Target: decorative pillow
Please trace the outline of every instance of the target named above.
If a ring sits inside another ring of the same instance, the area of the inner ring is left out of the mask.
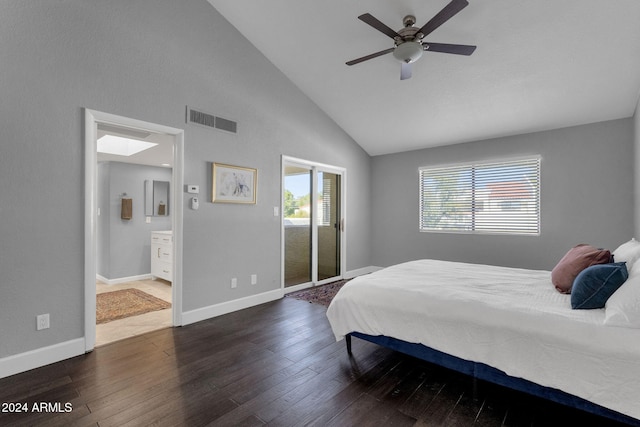
[[[633,238],[629,241],[624,243],[617,248],[613,253],[616,262],[626,262],[628,271],[631,271],[635,262],[640,258],[640,242],[639,242]]]
[[[615,263],[595,265],[589,267],[580,272],[573,283],[571,294],[571,304],[573,309],[593,309],[605,307],[605,303],[614,293],[628,278],[628,272],[625,263]]]
[[[579,244],[568,251],[565,255],[554,268],[551,275],[553,284],[558,291],[562,293],[571,293],[571,288],[575,279],[580,272],[586,268],[592,265],[608,263],[611,261],[611,254],[609,250],[599,249],[586,244]]]
[[[605,305],[605,317],[604,324],[606,325],[633,328],[640,328],[640,274],[630,275],[628,280],[608,299]]]

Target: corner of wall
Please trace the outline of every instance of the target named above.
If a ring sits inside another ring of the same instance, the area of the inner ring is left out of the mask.
[[[634,188],[633,192],[634,200],[634,236],[640,236],[640,94],[639,94],[633,118],[634,152]]]

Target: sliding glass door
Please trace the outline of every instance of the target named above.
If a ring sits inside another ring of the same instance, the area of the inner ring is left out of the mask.
[[[342,247],[343,243],[344,222],[342,205],[344,174],[344,170],[314,163],[285,157],[283,161],[283,264],[284,286],[293,290],[336,280],[342,277],[343,255]]]

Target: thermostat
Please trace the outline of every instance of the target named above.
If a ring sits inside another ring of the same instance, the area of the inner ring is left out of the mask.
[[[199,186],[197,185],[187,185],[187,191],[188,193],[197,194],[199,193]]]

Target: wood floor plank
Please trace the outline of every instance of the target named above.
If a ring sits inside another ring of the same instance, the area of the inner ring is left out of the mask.
[[[427,367],[420,365],[424,369],[422,374],[424,379],[416,389],[414,393],[405,400],[398,410],[412,417],[419,418],[445,386],[446,382],[446,372],[432,365]]]
[[[242,404],[235,409],[224,415],[215,421],[220,425],[234,425],[264,409],[280,398],[299,386],[307,382],[318,374],[309,369],[305,369],[293,375],[271,388],[264,391],[252,399]]]
[[[474,399],[470,390],[463,391],[463,392],[454,409],[445,420],[443,424],[444,426],[455,427],[465,427],[475,424],[483,407],[483,402]]]
[[[475,422],[474,427],[483,427],[502,426],[506,417],[507,407],[503,402],[488,397],[483,400],[483,403]]]
[[[346,386],[343,383],[329,379],[321,375],[319,375],[306,384],[300,386],[278,399],[274,401],[269,405],[256,412],[256,416],[262,420],[270,424],[280,426],[294,426],[302,419],[313,413],[317,405],[338,392]]]
[[[464,387],[460,378],[456,376],[448,380],[442,388],[420,415],[419,418],[425,426],[440,426],[444,425],[445,421],[454,410],[464,391]]]
[[[237,404],[231,400],[227,394],[220,390],[200,389],[194,387],[181,395],[181,399],[171,399],[170,391],[161,404],[142,411],[134,411],[133,417],[126,423],[115,424],[124,427],[134,427],[142,425],[169,426],[185,425],[192,426],[202,426],[217,419],[224,414],[236,408]]]
[[[364,427],[372,427],[392,425],[395,426],[413,426],[417,420],[399,412],[393,406],[389,406],[367,394],[363,394],[359,399],[327,423],[327,427],[359,426]]]
[[[249,401],[265,391],[270,389],[288,378],[295,373],[305,369],[291,364],[293,362],[284,360],[285,365],[273,365],[266,369],[261,370],[259,374],[254,377],[250,375],[243,378],[233,383],[227,385],[223,388],[231,397],[234,401],[240,404]]]

